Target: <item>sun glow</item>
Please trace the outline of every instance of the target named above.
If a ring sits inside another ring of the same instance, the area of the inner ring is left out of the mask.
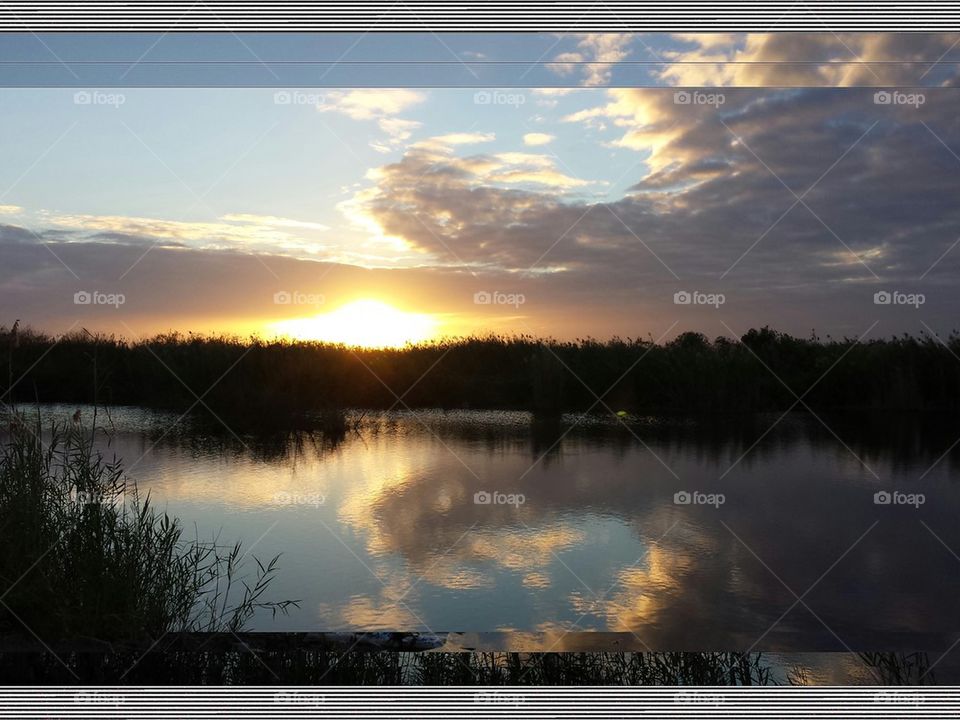
[[[434,316],[403,311],[382,302],[371,300],[358,300],[342,306],[330,312],[303,318],[297,318],[275,322],[270,327],[276,334],[299,340],[313,340],[371,348],[388,347],[401,347],[406,344],[428,340],[434,337],[438,323]]]

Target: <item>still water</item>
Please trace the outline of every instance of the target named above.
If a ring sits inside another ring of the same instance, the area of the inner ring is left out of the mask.
[[[534,421],[527,413],[455,412],[353,413],[354,428],[336,443],[317,438],[265,444],[253,438],[185,431],[175,416],[132,408],[114,408],[98,440],[106,456],[118,455],[140,489],[202,539],[242,540],[245,551],[264,560],[281,555],[271,598],[300,601],[288,616],[257,616],[254,630],[399,630],[536,633],[555,649],[574,648],[582,631],[626,633],[635,647],[659,650],[745,650],[804,651],[884,649],[946,649],[958,635],[960,588],[960,457],[949,448],[960,435],[960,425],[935,418],[822,418],[800,415],[751,417],[701,423],[629,418],[629,430],[613,419]],[[75,407],[47,407],[45,414],[69,419]]]

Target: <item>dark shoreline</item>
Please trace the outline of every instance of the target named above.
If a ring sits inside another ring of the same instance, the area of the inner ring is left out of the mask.
[[[665,344],[629,339],[562,341],[524,337],[482,337],[376,350],[322,344],[170,334],[131,344],[117,337],[80,333],[54,337],[23,328],[15,334],[0,326],[0,398],[5,403],[92,403],[207,412],[267,427],[310,413],[338,412],[348,408],[422,408],[524,410],[549,419],[565,412],[667,416],[786,411],[790,409],[824,411],[960,412],[960,337],[905,336],[880,340],[797,338],[767,328],[749,331],[739,339],[715,338],[688,332]]]

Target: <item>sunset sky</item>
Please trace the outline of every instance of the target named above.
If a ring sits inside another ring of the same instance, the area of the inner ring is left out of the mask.
[[[3,69],[5,85],[60,84],[70,86],[0,88],[0,326],[20,322],[51,333],[83,326],[133,337],[169,330],[293,336],[380,345],[491,331],[560,337],[660,336],[696,329],[712,337],[767,324],[797,334],[861,335],[876,321],[873,336],[953,330],[960,293],[960,106],[958,88],[959,35],[665,36],[545,35],[424,36],[420,44],[390,36],[329,38],[220,35],[206,50],[186,36],[132,36],[99,45],[89,38],[19,36],[1,44],[0,59],[31,57],[48,65]],[[108,87],[106,79],[126,70],[77,64],[77,78],[56,79],[79,60],[142,59],[123,82],[164,86],[186,82],[183,67],[149,62],[209,58],[244,58],[252,87]],[[291,65],[270,71],[262,60],[339,59],[335,87],[307,87],[307,71]],[[372,87],[371,67],[347,62],[352,58],[395,66],[390,88]],[[878,291],[922,300],[875,304]],[[440,61],[424,73],[394,60]],[[676,293],[691,293],[693,304],[676,304]],[[461,84],[439,81],[439,67]]]

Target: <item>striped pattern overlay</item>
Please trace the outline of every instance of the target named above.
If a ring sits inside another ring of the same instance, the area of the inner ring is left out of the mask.
[[[6,0],[0,4],[0,31],[115,30],[129,29],[163,31],[428,31],[537,31],[566,32],[574,28],[580,31],[740,31],[805,30],[814,32],[852,30],[899,31],[954,30],[960,27],[960,6],[953,3],[918,2],[910,0],[849,0],[837,2],[804,2],[752,0],[718,2],[701,0],[674,3],[609,0],[576,3],[571,0],[500,0],[469,2],[454,0],[370,0],[366,2],[273,2],[269,0],[242,0],[238,2],[175,0],[151,3],[122,0],[55,0],[44,2]]]
[[[489,688],[213,688],[123,688],[75,689],[53,687],[45,688],[7,688],[0,691],[0,718],[148,717],[153,718],[281,718],[312,717],[337,718],[381,717],[402,718],[512,717],[555,718],[623,718],[646,717],[673,718],[845,718],[946,718],[960,715],[960,695],[955,689],[939,688],[746,688]]]

